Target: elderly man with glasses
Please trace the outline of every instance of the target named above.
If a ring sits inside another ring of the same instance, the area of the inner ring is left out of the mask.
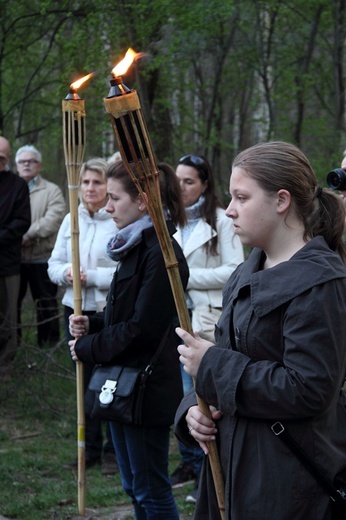
[[[28,284],[36,307],[37,329],[37,341],[39,346],[51,345],[59,341],[59,325],[57,296],[57,285],[51,282],[47,273],[48,261],[55,243],[57,233],[66,211],[65,201],[61,189],[55,184],[41,177],[42,159],[41,153],[33,146],[27,145],[22,147],[17,151],[15,159],[19,176],[26,181],[29,188],[32,224],[23,237],[22,246],[22,256],[20,288],[18,302],[18,323],[21,323],[21,311],[22,303]]]

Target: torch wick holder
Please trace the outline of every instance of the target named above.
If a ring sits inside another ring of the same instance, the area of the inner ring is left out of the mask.
[[[65,96],[65,100],[72,100],[76,101],[81,100],[81,99],[76,90],[72,88],[70,88],[70,90],[66,97]]]
[[[122,77],[118,76],[113,76],[113,77],[110,81],[110,89],[108,94],[107,99],[112,97],[121,96],[126,94],[131,93],[131,89],[126,86],[123,82]]]

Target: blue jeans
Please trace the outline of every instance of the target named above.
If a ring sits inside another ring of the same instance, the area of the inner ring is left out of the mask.
[[[123,487],[125,491],[131,499],[134,506],[136,520],[179,520],[179,516],[174,499],[168,474],[168,462],[170,430],[169,426],[134,426],[111,422],[110,427]]]
[[[199,446],[195,448],[186,448],[183,444],[179,442],[179,450],[181,455],[182,463],[192,466],[194,471],[196,480],[197,481],[200,474],[203,461],[204,457],[204,452]],[[188,395],[187,394],[193,387],[193,380],[191,376],[185,372],[181,364],[181,374],[182,378],[184,395]]]

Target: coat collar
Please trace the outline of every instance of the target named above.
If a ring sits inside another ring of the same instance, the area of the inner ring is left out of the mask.
[[[79,209],[79,214],[87,221],[93,222],[97,220],[109,220],[112,218],[110,214],[106,211],[104,207],[100,209],[96,212],[94,213],[93,217],[91,217],[89,212],[82,202],[81,204],[80,202]],[[114,222],[114,235],[116,232],[116,225]]]
[[[43,178],[41,174],[39,174],[36,176],[37,180],[30,193],[33,193],[47,188],[50,182],[51,181],[48,181],[44,178]]]
[[[310,241],[289,260],[267,270],[258,270],[263,256],[263,251],[255,247],[248,259],[239,269],[239,275],[233,293],[234,298],[237,298],[241,289],[250,285],[251,293],[251,300],[256,316],[261,317],[306,291],[317,285],[339,278],[346,278],[346,268],[338,254],[332,251],[326,243],[323,237],[319,236]]]
[[[136,273],[138,261],[142,258],[143,248],[150,249],[158,243],[158,238],[154,227],[146,228],[142,233],[142,242],[132,249],[121,263],[119,270],[117,274],[117,281],[131,277]],[[170,237],[177,231],[172,221],[166,221],[167,226]]]
[[[209,242],[217,233],[208,223],[201,218],[198,222],[195,228],[183,248],[184,256],[187,257],[196,250],[200,248],[205,244]],[[178,242],[180,246],[182,243],[181,231],[179,229],[175,237]]]

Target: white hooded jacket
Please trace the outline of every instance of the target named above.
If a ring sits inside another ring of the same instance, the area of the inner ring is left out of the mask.
[[[106,247],[109,240],[114,237],[117,228],[110,215],[102,208],[91,217],[84,205],[80,204],[78,209],[79,217],[79,229],[80,265],[83,272],[87,274],[86,286],[82,286],[82,311],[100,311],[105,304],[106,298],[117,263],[109,258],[106,251]],[[59,230],[55,245],[48,263],[48,275],[53,282],[66,288],[62,303],[66,306],[73,308],[73,286],[68,282],[66,274],[72,265],[70,220],[70,213],[64,219]]]
[[[217,212],[216,231],[206,222],[201,218],[189,237],[183,248],[183,251],[188,264],[190,273],[187,290],[195,308],[200,307],[207,307],[222,308],[222,291],[223,287],[236,267],[244,260],[244,255],[243,248],[239,239],[234,233],[233,221],[226,216],[223,209],[217,207]],[[218,237],[217,255],[213,255],[206,251],[205,246],[216,234]],[[182,246],[182,236],[179,228],[174,237],[178,242]]]

